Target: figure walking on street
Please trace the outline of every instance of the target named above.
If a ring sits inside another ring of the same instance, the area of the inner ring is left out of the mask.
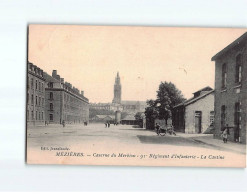
[[[65,121],[63,119],[62,124],[64,128],[65,126]]]
[[[223,132],[222,133],[223,142],[226,143],[227,143],[228,139],[228,135],[231,134],[229,132],[229,128],[228,124],[227,124]]]

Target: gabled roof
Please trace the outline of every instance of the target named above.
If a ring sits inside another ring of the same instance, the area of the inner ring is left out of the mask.
[[[247,39],[247,32],[245,33],[237,39],[223,49],[211,58],[211,61],[214,61],[221,56],[227,52],[231,49],[238,45],[244,41],[246,41]]]
[[[215,91],[213,90],[210,91],[199,96],[195,98],[194,97],[187,100],[182,103],[179,104],[173,107],[174,108],[176,108],[180,106],[186,106],[195,102],[209,95]]]
[[[210,87],[209,86],[205,87],[193,93],[193,94],[203,91],[209,91],[214,90]]]

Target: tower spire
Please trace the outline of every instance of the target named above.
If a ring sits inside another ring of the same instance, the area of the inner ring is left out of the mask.
[[[121,86],[119,72],[117,72],[117,76],[115,77],[114,92],[114,97],[112,102],[115,103],[121,104]]]

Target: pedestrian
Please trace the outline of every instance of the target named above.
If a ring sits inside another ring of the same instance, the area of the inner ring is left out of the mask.
[[[65,120],[63,120],[62,123],[63,127],[65,127]]]
[[[226,124],[226,126],[223,131],[222,134],[223,142],[226,143],[227,143],[228,139],[228,135],[230,135],[229,129],[231,128],[227,125],[229,124]]]
[[[157,135],[161,134],[160,133],[160,126],[157,122],[155,126],[155,127]]]
[[[109,123],[105,122],[105,128],[107,128],[108,124]]]
[[[110,122],[108,122],[108,129],[110,126]]]

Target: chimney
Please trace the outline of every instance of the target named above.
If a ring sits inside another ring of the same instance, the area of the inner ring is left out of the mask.
[[[62,78],[60,79],[61,83],[64,83],[64,78]]]
[[[81,95],[84,96],[84,91],[81,91]]]
[[[53,78],[56,78],[57,74],[57,70],[53,70],[52,75]]]
[[[60,75],[56,75],[56,79],[60,81]]]

